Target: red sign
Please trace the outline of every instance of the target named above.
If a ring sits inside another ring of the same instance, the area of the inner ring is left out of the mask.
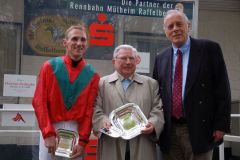
[[[100,23],[92,23],[89,27],[90,39],[90,43],[91,45],[102,46],[112,46],[114,43],[114,28],[112,24],[103,24],[106,20],[106,15],[102,13],[101,12],[98,16],[98,21],[99,19]]]
[[[25,123],[25,121],[20,113],[18,112],[14,118],[12,118],[12,120],[17,122],[21,121]]]
[[[84,155],[84,160],[96,160],[97,158],[96,159],[97,147],[97,141],[99,140],[95,139],[90,139],[89,142],[86,147]]]

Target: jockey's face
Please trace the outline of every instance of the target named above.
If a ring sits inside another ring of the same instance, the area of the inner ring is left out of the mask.
[[[80,60],[83,56],[85,53],[87,49],[87,36],[84,30],[74,29],[68,33],[68,34],[67,38],[64,39],[63,44],[66,49],[66,54],[72,58],[70,59],[76,60]]]

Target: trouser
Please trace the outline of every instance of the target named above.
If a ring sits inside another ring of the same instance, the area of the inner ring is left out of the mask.
[[[48,153],[48,150],[44,143],[45,143],[41,135],[40,134],[39,150],[39,160],[66,160],[69,158],[59,157],[53,156],[52,154]],[[62,122],[54,123],[53,125],[55,128],[55,130],[60,129],[60,128],[63,129],[75,131],[77,132],[78,128],[78,125],[76,121],[66,121]],[[74,159],[75,160],[82,160],[82,157],[78,157],[80,158]]]
[[[197,155],[194,155],[192,149],[192,147],[190,141],[188,129],[186,123],[179,123],[173,122],[173,126],[171,134],[171,145],[170,149],[169,154],[165,154],[164,152],[163,156],[164,160],[212,160],[212,158],[213,150],[208,151],[208,152]]]
[[[127,140],[126,145],[125,159],[126,160],[130,160],[130,151],[129,140]]]

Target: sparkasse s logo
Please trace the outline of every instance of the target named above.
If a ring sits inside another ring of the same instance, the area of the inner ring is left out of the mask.
[[[104,13],[100,13],[99,15],[98,13],[98,19],[100,23],[93,23],[89,26],[90,42],[91,45],[102,46],[112,46],[114,43],[114,28],[112,24],[104,24],[104,23],[106,20],[106,15]]]

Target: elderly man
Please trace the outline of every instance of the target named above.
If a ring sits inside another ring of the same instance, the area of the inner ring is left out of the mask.
[[[160,94],[162,96],[165,119],[165,126],[160,138],[160,147],[164,154],[164,160],[212,160],[213,147],[221,142],[225,133],[230,131],[230,119],[231,97],[229,82],[227,73],[221,49],[218,43],[209,40],[195,39],[189,36],[190,26],[189,20],[183,12],[176,10],[169,10],[164,19],[164,30],[167,38],[171,41],[172,45],[156,57],[153,76],[159,82]]]
[[[86,61],[83,57],[87,48],[87,36],[85,28],[79,25],[72,26],[66,30],[63,44],[66,49],[66,54],[61,57],[55,57],[45,62],[42,67],[38,78],[38,82],[32,104],[35,110],[36,115],[41,132],[40,141],[39,160],[48,160],[53,158],[57,147],[56,132],[57,129],[65,129],[77,132],[79,136],[78,144],[73,147],[73,151],[70,158],[76,158],[81,159],[85,147],[88,142],[91,131],[91,123],[93,111],[93,107],[98,90],[99,76],[95,71]]]
[[[137,104],[141,109],[148,120],[146,127],[142,130],[142,134],[129,140],[124,140],[120,138],[113,138],[104,134],[101,135],[99,140],[97,158],[100,160],[156,160],[156,146],[155,141],[160,134],[162,130],[164,122],[162,107],[162,104],[158,92],[158,83],[152,78],[135,73],[136,65],[140,63],[140,58],[135,48],[129,45],[121,45],[115,48],[112,62],[114,65],[116,71],[112,74],[101,78],[99,85],[99,90],[94,110],[93,121],[93,128],[96,133],[102,128],[110,128],[111,124],[108,117],[111,111],[118,107],[130,102]],[[130,82],[126,86],[126,81]]]

